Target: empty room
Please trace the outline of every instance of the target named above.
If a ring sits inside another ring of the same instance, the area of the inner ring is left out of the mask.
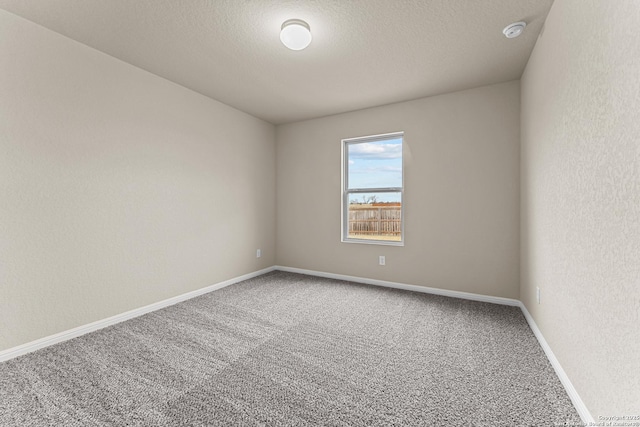
[[[57,0],[0,0],[0,426],[640,426],[640,2],[634,0]]]

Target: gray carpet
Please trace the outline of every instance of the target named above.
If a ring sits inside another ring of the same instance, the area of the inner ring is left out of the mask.
[[[348,426],[552,426],[581,420],[518,308],[396,290],[282,272],[273,272],[114,326],[0,364],[0,426],[78,425],[211,426],[290,426],[313,425]]]

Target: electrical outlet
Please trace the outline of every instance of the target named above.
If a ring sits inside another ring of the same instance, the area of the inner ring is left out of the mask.
[[[260,258],[261,256],[261,249],[257,249],[256,254],[256,258]]]
[[[385,258],[385,256],[379,256],[379,265],[384,266],[386,261]]]
[[[536,287],[536,299],[538,304],[540,304],[540,288],[538,287]]]

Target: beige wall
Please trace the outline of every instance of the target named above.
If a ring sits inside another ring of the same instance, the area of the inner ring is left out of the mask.
[[[1,350],[273,265],[275,260],[275,127],[0,10],[0,346]],[[262,248],[264,257],[256,260],[255,249]]]
[[[277,264],[285,266],[518,299],[519,218],[519,81],[490,86],[280,126],[277,130]],[[340,243],[341,138],[405,131],[405,247],[398,247],[344,243]],[[378,266],[378,255],[386,255],[386,266]]]
[[[544,33],[538,41],[522,79],[522,224],[521,297],[593,417],[629,414],[640,415],[640,33],[640,8],[637,0],[595,1],[564,0],[555,2],[548,16]],[[535,287],[541,288],[541,305],[535,301]]]

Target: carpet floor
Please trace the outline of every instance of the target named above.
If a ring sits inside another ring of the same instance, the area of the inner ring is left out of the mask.
[[[580,419],[519,308],[377,287],[276,271],[113,326],[11,360],[0,364],[0,426],[125,426],[293,426],[314,425],[337,426],[549,426],[580,423]]]

